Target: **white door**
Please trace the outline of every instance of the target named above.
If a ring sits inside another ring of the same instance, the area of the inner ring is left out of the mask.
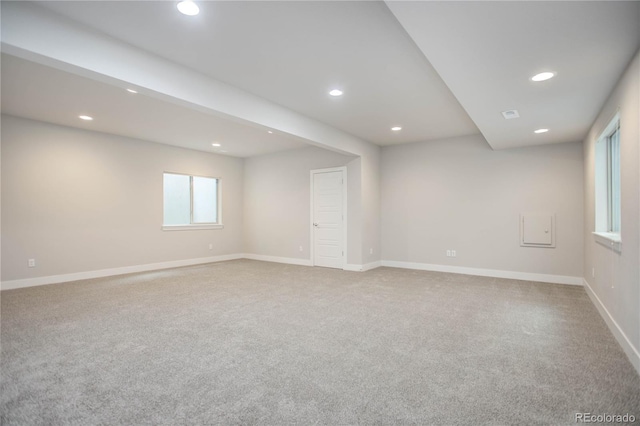
[[[338,171],[318,172],[312,172],[313,195],[312,204],[312,226],[313,262],[315,266],[338,268],[342,269],[344,265],[344,202],[343,195],[344,185],[343,170]]]

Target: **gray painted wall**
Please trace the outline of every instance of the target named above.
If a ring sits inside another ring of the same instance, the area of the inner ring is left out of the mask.
[[[384,148],[380,157],[374,152],[360,159],[313,147],[243,160],[4,116],[2,133],[3,281],[244,252],[279,257],[309,259],[309,173],[311,169],[348,165],[349,203],[349,243],[346,262],[357,265],[373,262],[379,259],[574,276],[582,276],[582,154],[580,145],[573,144],[493,152],[480,136]],[[225,230],[161,232],[162,171],[222,176]],[[519,248],[518,242],[518,213],[535,209],[557,213],[558,236],[556,249]],[[34,270],[26,267],[27,258],[36,258],[38,266]],[[446,249],[458,250],[456,259],[443,256]],[[382,215],[382,228],[376,225]]]
[[[2,207],[3,251],[2,280],[6,281],[221,255],[247,253],[289,258],[309,259],[310,170],[346,165],[348,180],[348,239],[347,262],[356,265],[379,254],[379,210],[377,202],[379,169],[378,148],[361,158],[312,147],[243,160],[45,123],[8,116],[2,116]],[[218,176],[222,178],[223,213],[224,229],[201,231],[162,231],[162,171]],[[367,170],[367,191],[363,190],[363,160]],[[36,258],[37,268],[26,268],[29,258]],[[365,215],[363,204],[366,196],[368,210]],[[374,248],[374,255],[369,255],[369,247]]]
[[[382,152],[382,259],[387,260],[581,277],[583,268],[582,244],[583,188],[583,161],[581,144],[575,143],[493,151],[480,135],[431,142],[419,143],[384,148]],[[519,216],[521,212],[555,212],[557,227],[556,248],[519,247]],[[446,257],[446,249],[457,250],[457,258]]]
[[[358,266],[380,260],[380,148],[369,150],[360,157],[347,156],[323,149],[310,147],[302,149],[249,158],[245,160],[245,253],[291,258],[309,259],[310,249],[310,170],[347,165],[348,201],[348,227],[347,264]],[[299,246],[303,246],[303,251],[299,252]]]
[[[246,253],[289,258],[310,259],[310,170],[342,166],[352,162],[355,158],[314,147],[310,147],[285,152],[249,158],[245,160],[244,188],[245,199],[244,206],[244,245]],[[358,199],[354,197],[348,201],[349,225],[358,226],[359,219],[353,203]],[[347,179],[349,195],[356,193],[359,181],[351,182],[355,178],[348,170]],[[358,250],[357,246],[350,250],[352,260]],[[304,251],[299,251],[301,245]]]
[[[640,352],[640,175],[640,53],[638,53],[625,72],[602,109],[584,142],[585,221],[584,226],[584,276],[589,285],[637,351]],[[620,113],[621,183],[621,225],[622,253],[617,253],[595,242],[592,233],[595,225],[595,142],[619,108]]]
[[[239,159],[43,123],[2,115],[2,280],[12,280],[177,260],[241,253],[243,241],[243,161]],[[224,229],[200,231],[162,231],[162,175],[166,171],[221,177]],[[37,268],[27,268],[28,258],[36,258]]]
[[[372,151],[369,155],[362,157],[362,182],[361,186],[362,194],[362,209],[364,213],[362,219],[362,247],[361,251],[362,255],[361,263],[365,265],[381,260],[381,231],[380,212],[381,208],[380,189],[380,151],[382,150]]]

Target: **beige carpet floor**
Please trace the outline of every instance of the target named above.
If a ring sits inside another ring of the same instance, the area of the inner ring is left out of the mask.
[[[575,413],[632,414],[640,419],[640,379],[582,288],[531,282],[387,268],[361,273],[242,260],[191,267],[7,291],[1,293],[1,420],[3,425],[184,424],[344,425],[349,424],[575,424]]]

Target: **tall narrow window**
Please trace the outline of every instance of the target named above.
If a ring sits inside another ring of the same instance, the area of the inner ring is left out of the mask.
[[[621,211],[620,206],[621,202],[620,183],[620,133],[619,122],[618,120],[615,129],[607,138],[607,156],[608,174],[607,178],[608,202],[608,232],[616,233],[620,233],[620,221]]]
[[[596,218],[595,231],[596,236],[606,238],[614,248],[620,247],[621,237],[621,180],[620,157],[620,117],[616,115],[601,134],[596,143],[595,158],[595,214]]]
[[[220,214],[219,179],[215,178],[171,173],[164,173],[163,178],[164,210],[163,229],[185,229],[219,227],[221,225]]]

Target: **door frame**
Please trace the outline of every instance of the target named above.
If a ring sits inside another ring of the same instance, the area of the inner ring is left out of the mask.
[[[314,175],[324,173],[341,171],[343,176],[342,194],[343,196],[342,208],[343,216],[343,246],[342,267],[343,271],[347,263],[347,225],[348,221],[347,196],[347,166],[336,167],[310,170],[310,220],[309,224],[310,232],[310,258],[311,266],[315,266],[315,262],[314,251],[315,247],[314,234]]]

